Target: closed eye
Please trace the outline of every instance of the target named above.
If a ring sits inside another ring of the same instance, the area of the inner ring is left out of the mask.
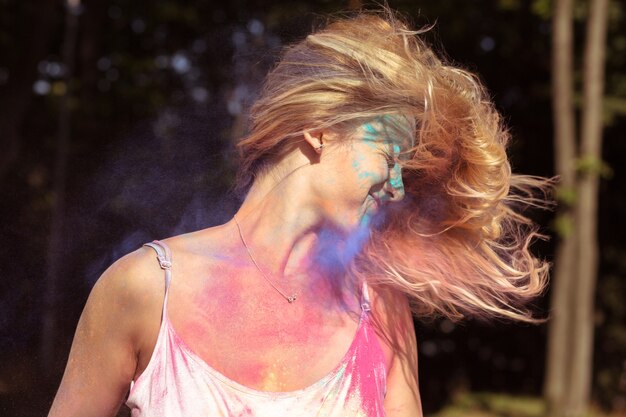
[[[391,169],[396,165],[397,161],[395,157],[387,152],[383,151],[383,154],[387,162],[387,165],[389,169]]]

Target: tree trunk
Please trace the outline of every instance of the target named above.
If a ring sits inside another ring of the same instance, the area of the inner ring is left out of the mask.
[[[576,216],[576,224],[579,230],[577,263],[578,279],[576,285],[576,297],[573,312],[573,316],[575,324],[572,347],[572,370],[570,396],[568,403],[568,415],[576,417],[586,415],[591,394],[593,345],[594,335],[594,304],[598,265],[597,216],[598,191],[601,162],[602,128],[602,99],[604,84],[605,50],[608,12],[608,0],[595,0],[590,2],[590,14],[588,19],[584,61],[583,108],[581,128],[581,165]]]
[[[549,327],[546,373],[544,392],[551,417],[581,417],[586,415],[590,400],[593,374],[592,365],[594,330],[594,304],[598,259],[597,228],[598,185],[601,166],[603,74],[608,12],[608,0],[591,0],[587,30],[584,60],[583,106],[578,176],[576,178],[576,137],[574,121],[572,80],[573,60],[572,25],[572,0],[557,0],[554,7],[553,42],[553,105],[555,132],[555,167],[562,180],[561,189],[567,193],[575,192],[575,203],[571,209],[566,204],[560,214],[573,220],[572,232],[561,237],[557,250],[555,275],[552,290],[552,320]]]
[[[571,311],[572,307],[572,291],[576,280],[575,263],[577,246],[576,241],[577,234],[573,227],[569,227],[569,233],[561,233],[556,251],[556,265],[551,292],[551,319],[548,331],[548,339],[544,393],[548,406],[549,415],[556,417],[561,416],[565,407],[566,392],[569,378],[570,345],[568,338],[572,329]],[[576,141],[573,99],[573,0],[557,0],[554,4],[553,20],[552,73],[555,165],[557,174],[561,177],[560,191],[570,194],[576,187],[575,159],[576,155]],[[573,224],[573,208],[562,199],[559,214],[565,222]]]
[[[67,86],[65,93],[61,97],[59,109],[58,142],[55,162],[54,183],[54,200],[52,212],[52,224],[47,256],[42,331],[40,353],[40,363],[43,371],[49,376],[55,374],[55,345],[57,329],[58,303],[58,293],[57,289],[63,252],[62,250],[65,209],[65,194],[67,163],[71,128],[71,114],[69,106],[73,75],[75,50],[78,28],[78,19],[80,4],[79,0],[69,0],[67,6],[63,50],[63,61],[66,67],[65,81]]]
[[[57,20],[57,0],[46,0],[30,4],[23,4],[15,17],[20,23],[19,27],[22,32],[16,35],[24,45],[17,58],[12,62],[5,62],[9,69],[9,82],[0,88],[0,143],[0,180],[4,177],[19,159],[21,143],[20,129],[26,115],[32,94],[32,86],[37,77],[37,64],[46,57],[49,51],[48,47],[53,36]]]

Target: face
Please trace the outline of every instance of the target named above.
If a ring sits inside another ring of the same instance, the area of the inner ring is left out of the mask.
[[[374,215],[380,212],[388,204],[401,200],[404,196],[404,190],[399,162],[401,152],[409,147],[413,136],[410,124],[407,120],[398,116],[382,116],[360,126],[349,140],[339,141],[324,149],[327,154],[324,166],[334,178],[335,185],[332,189],[332,194],[328,202],[329,214],[346,229],[352,229],[357,226],[366,226],[370,224]]]

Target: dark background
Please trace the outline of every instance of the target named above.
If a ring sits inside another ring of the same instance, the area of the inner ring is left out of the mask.
[[[69,84],[62,54],[66,17],[61,1],[0,0],[0,307],[0,416],[44,416],[61,378],[76,323],[92,285],[109,264],[147,241],[218,224],[231,217],[239,201],[232,189],[235,169],[233,143],[245,130],[245,111],[282,46],[304,36],[328,14],[347,10],[352,5],[344,1],[177,1],[85,0],[79,16],[74,70]],[[436,23],[424,36],[447,59],[480,74],[513,133],[510,155],[514,171],[545,176],[553,175],[550,69],[551,2],[546,0],[388,1],[417,26]],[[602,180],[599,213],[600,250],[593,391],[594,404],[608,412],[626,404],[626,285],[625,204],[626,56],[626,7],[623,2],[612,2],[607,52],[604,159],[613,171]],[[507,393],[535,397],[541,396],[546,342],[546,327],[497,322],[453,324],[445,320],[427,324],[417,322],[421,395],[426,414],[435,413],[465,392]],[[71,126],[60,243],[52,253],[49,247],[54,201],[60,196],[54,182],[59,141],[59,112],[64,91],[69,91]],[[43,296],[51,252],[58,261],[60,276],[54,301],[58,322],[54,335],[54,361],[41,365],[42,318],[47,312]],[[579,2],[576,9],[577,65],[579,69],[587,3]],[[554,236],[554,213],[538,212],[533,214],[546,233]],[[552,261],[554,239],[533,246],[538,255]],[[549,292],[535,303],[539,317],[549,314]]]

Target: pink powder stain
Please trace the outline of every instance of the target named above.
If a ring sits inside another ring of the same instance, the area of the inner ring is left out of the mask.
[[[377,417],[382,416],[382,399],[385,387],[385,360],[377,340],[374,335],[367,315],[363,312],[361,326],[353,338],[351,348],[335,366],[337,372],[330,373],[318,384],[309,385],[303,392],[283,393],[268,393],[264,396],[238,388],[225,377],[201,359],[178,335],[166,315],[163,321],[154,354],[146,371],[134,386],[128,401],[134,416],[157,417],[179,415],[251,416],[267,417],[276,415],[277,407],[281,410],[280,415],[293,415],[294,410],[302,411],[309,410],[301,415],[315,415],[321,411],[332,417],[359,416]],[[318,337],[317,344],[321,348],[328,341],[312,329],[327,329],[333,331],[319,314],[305,314],[301,317],[284,317],[286,325],[305,322],[305,326],[295,326],[292,332],[305,341],[312,337]],[[258,361],[262,355],[256,354],[249,362],[239,364],[239,370],[253,376],[268,372]],[[230,311],[220,313],[216,318],[237,322],[237,317],[225,317],[226,313],[237,314],[241,309],[231,305]],[[207,330],[200,326],[189,324],[189,335],[204,336]],[[248,349],[248,353],[255,353],[255,342],[246,339],[237,343],[241,346],[251,345],[254,349]],[[227,347],[233,350],[233,355],[239,357],[236,343]],[[303,363],[302,369],[309,370],[311,364]],[[206,302],[211,306],[211,299],[201,300]],[[217,303],[223,304],[223,300],[216,299]],[[259,343],[264,337],[258,337]],[[324,399],[320,407],[320,398]]]
[[[222,382],[216,379],[196,362],[196,358],[186,352],[177,338],[169,338],[170,333],[165,330],[165,337],[160,344],[150,374],[132,394],[132,404],[138,405],[133,410],[133,417],[142,416],[145,410],[146,416],[155,417],[174,415],[200,415],[260,417],[279,415],[293,415],[293,413],[283,414],[288,410],[298,409],[298,415],[312,416],[321,411],[332,417],[356,416],[379,417],[384,416],[382,404],[385,387],[385,366],[382,351],[373,333],[368,317],[364,316],[362,326],[353,341],[352,347],[341,363],[346,372],[337,374],[338,379],[334,379],[326,385],[313,385],[305,392],[276,398],[270,393],[265,397],[231,390]],[[143,404],[146,408],[141,410]]]
[[[246,385],[260,388],[277,386],[278,371],[267,361],[263,361],[263,352],[276,357],[276,350],[284,350],[286,346],[296,346],[326,348],[325,341],[329,339],[333,331],[319,314],[307,314],[306,310],[300,309],[288,319],[284,317],[273,324],[274,318],[267,323],[254,324],[255,316],[250,313],[240,294],[246,290],[239,280],[233,280],[228,286],[214,285],[215,281],[211,280],[202,291],[196,293],[192,302],[187,306],[194,306],[187,316],[194,317],[194,320],[184,320],[173,325],[178,336],[188,349],[210,366],[231,379]],[[227,344],[232,352],[237,352],[237,360],[224,361],[213,359],[222,356],[224,347],[216,347],[223,351],[216,354],[210,348],[200,345],[200,341],[220,338],[219,329],[229,329],[230,336],[234,339],[232,343],[223,338],[218,344]],[[207,319],[217,324],[217,328],[206,324]],[[303,358],[292,358],[290,362],[297,362]],[[217,362],[224,366],[216,366]]]
[[[367,417],[384,416],[383,401],[381,394],[384,394],[386,383],[386,369],[384,365],[384,355],[378,340],[374,340],[376,337],[371,330],[371,325],[369,322],[364,331],[358,335],[359,339],[356,344],[359,351],[354,357],[356,361],[355,366],[351,368],[353,372],[351,376],[352,382],[349,388],[349,397],[355,397],[360,399],[363,408]],[[365,319],[369,321],[369,316]]]
[[[196,318],[182,323],[179,335],[179,343],[185,345],[188,337],[192,340],[210,340],[207,336],[207,329],[201,320],[215,320],[221,329],[241,327],[245,330],[239,334],[240,344],[255,347],[253,356],[237,362],[235,373],[223,372],[222,374],[244,386],[261,388],[275,384],[275,376],[270,376],[272,368],[258,359],[263,356],[257,353],[264,349],[277,348],[276,337],[279,332],[288,330],[281,340],[304,346],[316,346],[320,348],[327,348],[327,342],[336,328],[330,327],[321,314],[307,314],[307,310],[284,317],[277,325],[250,326],[249,320],[243,320],[243,317],[256,317],[247,310],[248,306],[242,300],[242,296],[247,290],[240,280],[231,280],[228,285],[216,285],[216,280],[208,280],[206,287],[195,294],[192,302],[186,306],[194,305],[190,314]],[[367,411],[366,416],[380,416],[381,393],[385,389],[371,379],[379,380],[378,371],[384,377],[384,365],[382,371],[372,368],[372,364],[380,363],[381,352],[377,340],[372,350],[365,331],[360,331],[354,339],[351,350],[359,350],[359,355],[348,353],[344,356],[358,360],[350,374],[346,376],[351,381],[348,390],[351,400]],[[182,360],[171,362],[173,374],[179,375],[191,373],[194,368],[194,363],[189,362],[188,357],[183,356]],[[242,408],[240,413],[231,415],[254,416],[250,408]],[[230,347],[235,353],[239,350],[235,344]],[[191,353],[196,353],[192,346],[186,346]],[[198,356],[209,368],[215,368]],[[178,347],[173,345],[168,348],[174,352]],[[163,385],[163,393],[167,393],[167,386]],[[174,276],[174,280],[182,278]]]

